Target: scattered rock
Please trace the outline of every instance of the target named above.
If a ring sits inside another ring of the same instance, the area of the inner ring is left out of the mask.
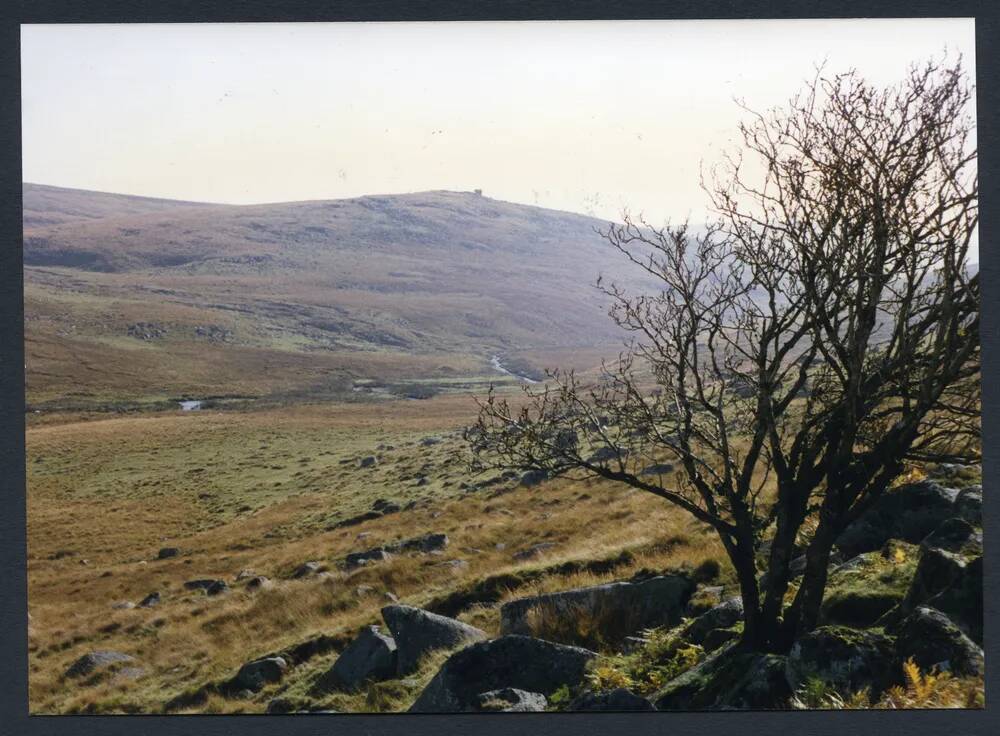
[[[178,556],[180,552],[179,548],[173,547],[166,547],[160,549],[157,555],[157,559],[162,560],[172,558]]]
[[[501,633],[546,636],[557,636],[563,633],[572,637],[577,629],[575,624],[581,615],[588,616],[594,630],[592,634],[601,636],[606,642],[617,642],[644,629],[662,626],[674,626],[680,623],[687,602],[695,585],[684,576],[669,575],[651,578],[640,582],[618,582],[534,596],[510,601],[501,607]]]
[[[280,681],[289,667],[284,657],[276,656],[274,657],[267,657],[252,661],[243,665],[230,683],[233,690],[245,689],[253,693],[261,690],[265,685]]]
[[[138,605],[139,608],[146,608],[156,606],[161,602],[161,598],[159,592],[152,592],[145,597]]]
[[[549,549],[556,547],[555,543],[540,543],[518,552],[511,556],[513,559],[519,561],[524,561],[534,559],[540,556]]]
[[[925,671],[933,667],[952,672],[960,676],[984,674],[984,654],[982,649],[959,629],[949,618],[939,611],[925,606],[918,606],[900,625],[895,631],[897,637],[896,650],[898,661],[903,662],[910,658]]]
[[[354,526],[358,525],[364,522],[380,518],[383,516],[382,511],[375,510],[371,510],[337,522],[329,526],[327,530],[332,530]]]
[[[618,459],[621,455],[622,459],[629,454],[627,448],[621,448],[617,449],[609,446],[605,446],[598,449],[587,458],[587,462],[594,464],[599,464]]]
[[[133,602],[129,601],[120,601],[122,602],[117,602],[112,605],[112,609],[119,610],[126,610],[133,609],[137,606]]]
[[[115,651],[107,650],[91,651],[75,660],[65,672],[64,676],[68,678],[75,678],[82,677],[109,666],[134,661],[134,657]]]
[[[289,699],[278,697],[269,701],[265,711],[266,714],[285,714],[292,713],[295,709],[294,705]]]
[[[449,544],[449,539],[446,533],[429,533],[422,535],[407,539],[384,546],[386,550],[393,553],[406,552],[428,552],[445,549]]]
[[[890,683],[895,674],[893,665],[894,647],[892,639],[876,631],[858,630],[843,626],[823,626],[804,636],[795,643],[788,655],[785,673],[789,684],[793,691],[797,691],[811,678],[817,678],[835,687],[845,696],[871,687],[874,698]]]
[[[367,456],[359,459],[359,468],[369,468],[375,466],[376,462],[376,458],[373,456]]]
[[[183,587],[188,590],[206,590],[218,581],[215,579],[197,579],[184,582]]]
[[[248,580],[245,586],[246,590],[256,590],[269,588],[273,585],[269,578],[262,576],[255,576]]]
[[[350,553],[345,558],[345,566],[349,570],[376,562],[391,560],[391,555],[383,548],[379,547],[361,552]]]
[[[665,475],[673,472],[674,466],[669,463],[659,463],[650,465],[643,469],[640,474],[645,476],[658,475]]]
[[[596,693],[588,692],[580,695],[571,702],[567,709],[573,711],[621,712],[634,711],[647,712],[655,710],[653,704],[648,700],[624,688],[618,688],[608,692]]]
[[[153,322],[138,322],[127,326],[127,336],[146,341],[162,339],[168,332],[167,328],[161,324]]]
[[[641,650],[647,646],[650,640],[646,638],[638,636],[626,636],[623,640],[621,646],[622,653],[627,654],[633,653]]]
[[[228,585],[224,580],[216,580],[205,591],[208,596],[214,596],[227,593],[231,590]]]
[[[583,680],[587,663],[597,655],[593,652],[576,647],[562,645],[529,637],[507,635],[491,641],[476,643],[452,655],[433,678],[410,708],[410,712],[466,712],[476,710],[479,694],[508,687],[548,695],[564,685],[574,686]]]
[[[290,576],[294,579],[300,579],[314,574],[319,571],[321,566],[319,562],[315,561],[308,561],[299,566]]]
[[[395,513],[401,511],[401,506],[395,503],[383,499],[379,499],[373,503],[372,510],[381,514],[384,515]]]
[[[361,632],[341,654],[331,668],[319,680],[319,690],[332,689],[355,690],[367,681],[378,681],[393,678],[397,670],[397,650],[395,640],[381,633],[379,626],[365,626]]]
[[[478,694],[475,699],[474,710],[486,712],[541,712],[545,710],[548,703],[546,697],[540,693],[530,692],[513,688],[507,687]]]
[[[548,479],[548,473],[543,470],[529,470],[522,475],[520,481],[521,486],[532,487],[537,485]]]
[[[397,649],[398,674],[403,675],[408,674],[416,669],[421,658],[429,652],[442,649],[451,649],[461,644],[486,639],[485,632],[462,622],[410,606],[400,605],[391,605],[383,608],[381,613],[396,643]]]

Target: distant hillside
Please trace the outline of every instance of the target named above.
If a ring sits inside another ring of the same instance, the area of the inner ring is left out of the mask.
[[[201,203],[90,191],[28,183],[24,183],[22,187],[23,195],[23,221],[25,229],[49,225],[144,213],[161,212],[188,207],[203,207],[218,206]]]
[[[619,344],[622,336],[608,319],[606,298],[593,287],[598,274],[618,278],[637,288],[654,288],[596,233],[607,223],[580,215],[500,201],[472,193],[440,191],[399,195],[244,206],[174,203],[68,190],[32,188],[34,220],[79,214],[80,220],[25,226],[26,302],[29,339],[48,340],[38,356],[58,356],[64,367],[49,365],[44,374],[63,373],[70,384],[74,359],[64,350],[94,351],[93,360],[121,350],[122,373],[172,371],[173,380],[156,379],[161,385],[180,386],[189,375],[219,376],[214,367],[244,350],[262,350],[296,358],[324,376],[349,357],[352,366],[421,361],[464,372],[469,364],[489,369],[492,354]],[[187,350],[192,354],[184,366],[170,363]],[[237,384],[243,368],[232,368],[227,380]],[[142,376],[132,374],[127,382],[136,390]],[[250,371],[252,361],[245,357],[236,362]],[[272,367],[267,384],[279,382]]]

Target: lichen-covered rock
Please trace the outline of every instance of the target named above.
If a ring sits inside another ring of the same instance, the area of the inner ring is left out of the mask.
[[[724,586],[718,585],[713,586],[699,586],[692,594],[685,609],[685,616],[690,617],[696,617],[706,612],[721,603],[723,599]]]
[[[577,647],[567,646],[525,636],[507,635],[491,641],[475,643],[453,654],[443,665],[410,708],[410,712],[464,712],[477,710],[479,694],[504,688],[510,688],[549,695],[564,685],[575,686],[583,680],[587,663],[596,656],[594,652]]]
[[[982,544],[982,535],[967,521],[961,518],[954,517],[944,521],[921,542],[921,546],[925,549],[935,548],[955,552],[963,552],[967,554],[981,552]]]
[[[397,648],[397,671],[401,676],[416,670],[421,658],[429,652],[444,649],[452,649],[464,643],[487,639],[485,632],[457,620],[405,605],[390,605],[383,608],[381,612],[387,626],[391,632]]]
[[[835,688],[846,695],[867,689],[871,689],[873,697],[882,692],[890,683],[895,673],[894,665],[894,639],[876,631],[858,630],[843,626],[824,626],[800,638],[792,647],[787,658],[785,673],[789,685],[794,692],[813,679],[817,679]]]
[[[647,712],[655,710],[653,704],[647,699],[640,696],[625,688],[618,688],[608,692],[595,693],[591,692],[584,693],[574,699],[569,705],[567,711],[614,712]]]
[[[926,480],[905,485],[886,493],[864,514],[847,528],[837,540],[837,546],[847,558],[881,548],[889,539],[897,539],[912,543],[919,543],[946,519],[954,515],[953,504],[958,494],[957,489],[947,488],[931,481]]]
[[[982,526],[982,487],[978,485],[968,487],[963,489],[959,492],[954,505],[954,511],[957,516],[974,525],[978,526]]]
[[[925,603],[954,584],[959,583],[964,576],[966,564],[962,556],[937,548],[923,550],[908,592],[900,607],[900,613],[905,615],[911,612],[917,605]]]
[[[829,576],[820,614],[820,623],[826,625],[842,625],[860,628],[873,626],[888,612],[900,604],[905,598],[917,568],[920,551],[916,546],[891,540],[880,552],[870,552],[859,555],[833,569]]]
[[[381,633],[379,626],[365,626],[359,635],[344,650],[329,670],[320,678],[318,689],[322,691],[331,689],[356,690],[365,682],[389,679],[396,675],[397,667],[397,649],[394,639]]]
[[[674,626],[679,623],[694,587],[692,580],[682,576],[667,575],[636,582],[617,582],[517,599],[501,606],[501,634],[535,635],[573,643],[590,643],[581,634],[600,637],[607,642],[619,642],[643,629],[661,626]],[[577,624],[582,618],[588,622],[587,632],[579,632]]]
[[[960,676],[984,674],[984,654],[982,649],[959,629],[949,618],[939,611],[925,606],[918,606],[900,625],[894,632],[897,636],[896,652],[899,663],[911,659],[925,671],[935,667],[943,671],[951,671]]]
[[[705,652],[713,652],[719,649],[723,646],[738,639],[742,632],[736,627],[713,629],[706,634],[701,645]]]
[[[792,693],[785,678],[785,657],[771,654],[739,653],[729,646],[714,653],[702,662],[665,685],[657,694],[654,702],[656,709],[662,711],[687,710],[773,709],[785,707]]]
[[[476,696],[475,703],[475,710],[486,712],[541,712],[545,710],[548,704],[546,697],[540,693],[526,691],[508,687],[481,693]]]
[[[736,625],[743,617],[743,607],[742,598],[734,597],[718,605],[689,622],[681,631],[681,637],[691,643],[701,645],[710,631],[717,629],[723,629]]]
[[[947,588],[929,599],[926,604],[942,612],[961,628],[964,633],[982,647],[983,641],[983,614],[984,610],[983,587],[983,557],[979,556],[966,563],[961,578]]]

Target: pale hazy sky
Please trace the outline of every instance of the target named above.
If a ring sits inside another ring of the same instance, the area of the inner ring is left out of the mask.
[[[483,189],[487,196],[614,218],[625,205],[656,220],[701,214],[705,203],[697,182],[700,162],[711,163],[733,139],[741,114],[734,96],[759,109],[786,102],[824,58],[830,72],[855,67],[875,82],[900,79],[911,61],[960,52],[974,74],[974,22],[970,19],[913,20],[584,22],[98,25],[26,26],[22,27],[23,153],[24,181],[99,190],[218,202],[249,203],[328,198],[437,189]]]

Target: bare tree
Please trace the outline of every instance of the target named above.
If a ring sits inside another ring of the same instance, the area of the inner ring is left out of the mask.
[[[739,580],[745,611],[744,646],[778,652],[817,624],[832,547],[842,531],[886,491],[911,461],[979,459],[979,279],[968,263],[979,214],[974,123],[968,112],[972,91],[959,62],[916,65],[899,85],[875,87],[852,72],[830,76],[821,71],[787,107],[749,116],[741,127],[742,151],[723,159],[704,182],[719,218],[696,235],[685,226],[657,228],[628,217],[601,234],[634,264],[663,283],[659,294],[636,296],[597,281],[612,301],[611,317],[634,337],[614,365],[605,365],[601,379],[585,385],[572,373],[552,372],[549,383],[513,403],[491,391],[469,436],[477,461],[486,466],[601,477],[658,496],[715,529]],[[790,561],[805,549],[806,571],[789,605]],[[766,553],[767,576],[758,580],[757,553]]]

